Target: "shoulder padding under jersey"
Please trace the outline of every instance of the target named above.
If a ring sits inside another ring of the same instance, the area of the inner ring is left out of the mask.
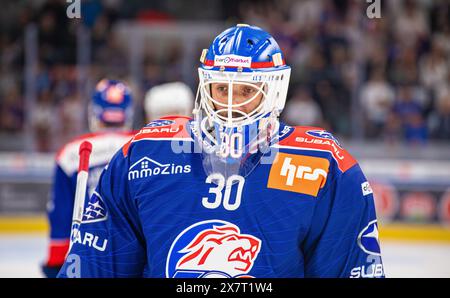
[[[131,144],[139,141],[146,140],[160,141],[183,140],[192,140],[190,133],[188,129],[188,123],[192,118],[185,116],[166,116],[159,119],[152,121],[142,128],[128,143],[123,146],[122,151],[124,157],[128,156],[128,151]]]
[[[79,146],[84,141],[89,141],[92,145],[93,149],[90,158],[90,168],[97,166],[107,164],[117,150],[118,150],[133,136],[134,132],[128,131],[116,131],[112,132],[108,131],[85,134],[75,138],[62,147],[58,152],[56,156],[56,162],[68,176],[69,176],[76,172],[78,168],[79,158]]]
[[[345,172],[358,162],[344,149],[342,147],[337,140],[332,134],[321,128],[315,127],[298,126],[289,134],[280,140],[276,146],[280,148],[293,149],[328,152],[330,153],[341,171]]]

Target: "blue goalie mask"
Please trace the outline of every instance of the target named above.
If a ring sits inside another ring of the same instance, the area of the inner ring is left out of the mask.
[[[202,64],[199,68],[199,84],[194,111],[194,119],[196,138],[200,141],[203,151],[203,164],[206,174],[220,173],[226,177],[233,175],[247,176],[260,161],[274,139],[278,134],[279,123],[278,118],[285,104],[291,69],[285,64],[285,60],[280,48],[271,35],[258,27],[246,25],[238,25],[225,31],[216,37],[208,49],[203,50],[200,60]]]

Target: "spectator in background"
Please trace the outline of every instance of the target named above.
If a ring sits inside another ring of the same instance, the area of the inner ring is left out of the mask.
[[[354,30],[361,35],[359,39],[353,40],[353,56],[360,63],[364,64],[366,76],[367,78],[371,74],[374,68],[388,69],[388,57],[389,59],[388,51],[390,47],[389,39],[390,35],[389,33],[390,25],[388,18],[381,18],[371,20],[363,19],[363,30],[356,24],[352,24],[351,29]]]
[[[435,111],[433,114],[436,123],[434,129],[434,137],[440,140],[445,140],[450,141],[450,73],[447,74],[447,80],[438,87],[436,94]]]
[[[92,35],[92,43],[93,51],[94,53],[100,49],[107,45],[109,39],[111,38],[109,34],[110,30],[110,25],[108,17],[104,14],[100,14],[98,17],[97,16],[94,24],[93,22]]]
[[[419,77],[417,63],[418,58],[416,48],[411,48],[407,47],[403,44],[397,44],[392,46],[394,52],[395,52],[389,74],[390,80],[395,84],[417,84]]]
[[[54,142],[56,141],[55,134],[55,130],[57,127],[57,122],[55,105],[53,101],[52,94],[49,90],[43,90],[39,95],[36,107],[32,114],[32,125],[36,139],[36,150],[39,152],[50,152],[56,149]]]
[[[395,116],[399,119],[403,132],[403,138],[409,143],[423,143],[427,141],[428,135],[426,124],[423,117],[424,111],[423,107],[417,101],[413,96],[412,87],[408,85],[399,87],[398,94],[396,101],[393,107],[393,112]]]
[[[166,51],[167,51],[167,55],[163,65],[167,65],[164,69],[165,73],[164,74],[165,79],[170,82],[182,80],[182,74],[181,72],[183,68],[182,65],[182,46],[178,43],[170,44]]]
[[[442,30],[433,34],[433,39],[442,46],[444,53],[448,60],[450,56],[450,21],[447,20],[448,23],[443,26]],[[450,15],[449,9],[447,9],[448,14]],[[449,5],[450,5],[450,4],[446,4]]]
[[[443,45],[441,40],[435,38],[432,40],[431,51],[422,57],[419,64],[420,68],[420,80],[424,87],[428,88],[435,94],[437,91],[438,86],[443,85],[447,78],[449,71],[450,63],[446,57]]]
[[[406,124],[404,124],[404,133],[405,139],[408,143],[417,144],[422,144],[427,142],[428,138],[428,130],[426,124],[422,115],[417,113],[410,115]]]
[[[146,60],[144,63],[144,75],[143,79],[144,79],[143,83],[141,85],[144,89],[148,90],[156,85],[163,83],[162,77],[161,74],[163,73],[163,69],[160,65],[156,58],[150,55],[147,55]]]
[[[251,24],[260,27],[267,27],[267,17],[271,10],[276,10],[273,1],[261,0],[255,1],[242,1],[239,6],[239,12],[243,20],[245,20],[245,23]]]
[[[77,67],[70,65],[61,65],[52,68],[52,84],[51,89],[53,97],[54,102],[58,104],[62,103],[65,99],[71,96],[76,94],[78,85],[77,78]]]
[[[425,41],[430,30],[428,21],[425,12],[415,0],[406,0],[403,2],[403,6],[398,15],[393,16],[394,26],[394,34],[397,41],[402,44],[406,47],[411,48],[415,48],[420,47],[422,42]]]
[[[284,121],[288,124],[294,126],[324,126],[322,112],[319,106],[312,98],[308,89],[304,87],[298,87],[295,92],[292,98],[287,102],[285,111],[282,115]]]
[[[11,85],[6,92],[0,95],[0,129],[3,129],[9,132],[19,132],[23,127],[24,118],[23,111],[23,101],[20,94],[18,87],[15,85]]]
[[[323,113],[323,118],[331,125],[328,127],[323,127],[329,130],[340,134],[344,134],[348,132],[349,124],[350,119],[348,113],[350,107],[341,101],[340,95],[334,87],[331,81],[327,80],[320,80],[315,84],[315,88],[313,94],[314,99],[318,101]]]
[[[385,126],[382,133],[383,140],[387,143],[393,145],[395,145],[399,143],[403,143],[403,135],[402,131],[401,120],[397,117],[393,111],[389,111],[389,112],[387,116]]]
[[[98,66],[102,68],[103,72],[99,77],[103,77],[109,74],[113,74],[118,77],[122,77],[126,76],[130,71],[124,66],[129,64],[128,57],[126,51],[122,42],[116,35],[113,34],[106,40],[106,44],[98,47],[94,54],[94,60]]]
[[[101,15],[104,9],[102,4],[100,0],[83,0],[83,4],[81,6],[81,13],[83,17],[82,19],[84,24],[89,27],[93,27],[97,22],[97,18]]]
[[[0,66],[2,70],[12,69],[21,65],[23,57],[24,51],[20,40],[17,40],[17,36],[11,37],[4,35],[0,35]]]
[[[82,133],[84,129],[84,123],[85,119],[84,115],[85,109],[84,110],[85,101],[82,101],[80,95],[76,93],[75,94],[68,96],[63,100],[59,106],[59,119],[61,124],[59,128],[59,137],[58,139],[59,143],[65,143],[76,136]]]
[[[290,20],[291,18],[293,24],[302,29],[306,31],[313,30],[319,26],[321,19],[323,11],[323,7],[324,5],[322,0],[306,0],[304,1],[294,1],[290,10],[289,9],[290,16]]]
[[[38,65],[37,69],[37,73],[35,77],[36,88],[36,92],[39,94],[43,91],[48,90],[51,88],[52,80],[50,73],[50,69],[46,67],[45,66],[41,61]]]
[[[366,135],[371,138],[380,136],[380,135],[383,130],[390,112],[394,103],[395,95],[394,88],[385,80],[383,69],[375,68],[372,73],[369,81],[364,84],[361,89],[360,100],[360,105],[364,113],[366,120]]]
[[[320,44],[316,44],[305,66],[306,73],[305,82],[311,89],[312,96],[320,106],[324,117],[330,125],[330,130],[336,133],[346,135],[349,131],[350,123],[349,125],[350,95],[344,80],[347,68],[346,57],[346,51],[343,43],[337,42],[334,38],[329,37],[327,42],[334,47],[328,51],[323,51],[323,47]],[[327,63],[330,59],[330,64]]]
[[[69,29],[70,21],[66,14],[66,5],[64,1],[54,0],[48,0],[37,13],[35,18],[38,26],[39,40],[39,52],[40,58],[47,66],[59,63],[67,64],[68,63],[74,63],[76,54],[75,37]]]

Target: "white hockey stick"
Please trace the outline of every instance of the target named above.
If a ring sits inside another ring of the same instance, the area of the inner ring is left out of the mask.
[[[87,189],[88,174],[89,166],[89,160],[92,149],[92,145],[89,141],[84,141],[79,148],[79,165],[77,177],[76,191],[75,195],[71,229],[69,252],[73,244],[73,243],[78,235],[84,211],[85,198]]]

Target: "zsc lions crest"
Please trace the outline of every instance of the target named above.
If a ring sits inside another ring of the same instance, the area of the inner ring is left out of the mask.
[[[251,235],[246,234],[242,234],[238,226],[228,222],[220,220],[209,220],[194,224],[187,228],[179,234],[173,243],[169,252],[166,265],[166,277],[183,278],[228,278],[253,277],[248,275],[253,266],[261,247],[261,240]]]

